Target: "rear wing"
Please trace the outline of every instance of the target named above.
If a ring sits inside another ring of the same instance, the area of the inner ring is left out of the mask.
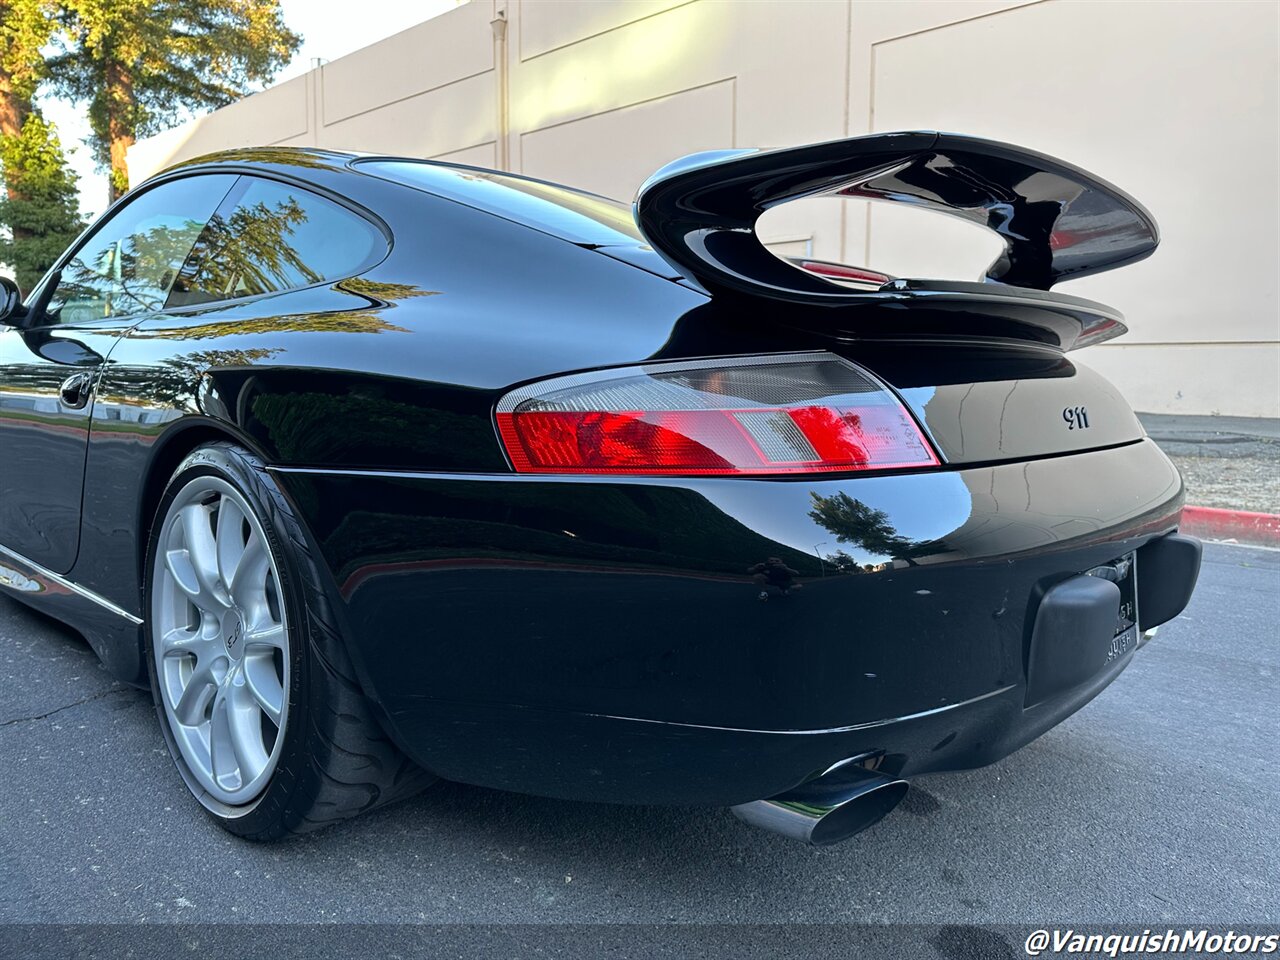
[[[755,222],[764,211],[787,201],[814,196],[854,197],[910,203],[977,223],[1000,235],[1005,249],[986,271],[986,283],[1045,291],[1061,280],[1105,271],[1149,256],[1159,243],[1158,230],[1152,215],[1130,195],[1077,167],[1039,153],[999,142],[934,131],[878,134],[773,151],[738,150],[694,154],[662,167],[641,186],[634,207],[637,223],[653,247],[682,274],[711,291],[726,290],[803,304],[841,306],[869,296],[792,266],[767,251],[755,233]],[[1001,287],[986,287],[998,297]]]

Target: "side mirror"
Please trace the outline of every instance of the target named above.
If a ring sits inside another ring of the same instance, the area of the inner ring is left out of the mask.
[[[22,294],[17,284],[8,277],[0,276],[0,324],[15,325],[26,315],[22,307]]]

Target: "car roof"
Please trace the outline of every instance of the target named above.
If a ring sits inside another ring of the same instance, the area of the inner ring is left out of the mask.
[[[327,150],[313,147],[274,146],[239,148],[200,156],[168,168],[163,175],[208,168],[222,170],[229,168],[291,174],[305,180],[307,171],[370,176],[459,203],[561,237],[574,243],[591,247],[644,245],[648,243],[636,224],[629,204],[570,186],[490,168],[400,156]]]
[[[330,150],[315,147],[279,146],[242,147],[213,152],[178,162],[162,170],[162,175],[181,170],[188,170],[194,167],[232,164],[265,167],[289,166],[303,168],[321,168],[339,170],[348,167],[354,159],[367,155],[354,152]]]
[[[314,147],[270,146],[231,149],[201,156],[169,167],[160,177],[187,174],[203,170],[270,173],[298,179],[346,195],[339,178],[353,176],[374,179],[440,198],[601,252],[667,280],[680,279],[680,274],[652,249],[634,219],[631,205],[580,189],[519,174],[481,167],[392,155],[329,150]]]

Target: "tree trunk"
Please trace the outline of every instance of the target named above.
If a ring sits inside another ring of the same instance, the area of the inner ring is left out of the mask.
[[[113,202],[129,189],[129,179],[127,161],[127,150],[135,143],[135,108],[132,76],[128,66],[112,59],[106,61],[105,78],[106,112],[110,167],[110,198]]]
[[[30,111],[30,101],[15,92],[10,74],[0,67],[0,136],[6,137],[19,135],[22,125]]]
[[[7,138],[20,136],[23,124],[31,111],[31,102],[14,90],[11,74],[0,67],[0,137]],[[15,187],[11,177],[5,177],[6,192],[10,200],[22,199],[19,189]],[[30,235],[24,228],[10,227],[14,243],[20,243]]]

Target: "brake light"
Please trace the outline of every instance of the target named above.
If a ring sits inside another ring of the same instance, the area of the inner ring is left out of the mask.
[[[656,364],[561,377],[520,388],[504,396],[495,410],[499,432],[515,471],[532,473],[644,475],[771,475],[933,467],[940,462],[910,414],[887,388],[866,371],[828,353],[805,354]]]
[[[795,262],[803,269],[813,274],[839,280],[870,284],[877,286],[881,286],[893,279],[890,275],[864,268],[829,262],[802,259]]]
[[[1127,332],[1127,327],[1122,323],[1114,318],[1103,316],[1095,316],[1085,321],[1080,334],[1070,348],[1079,349],[1086,346],[1093,345],[1113,339]]]

